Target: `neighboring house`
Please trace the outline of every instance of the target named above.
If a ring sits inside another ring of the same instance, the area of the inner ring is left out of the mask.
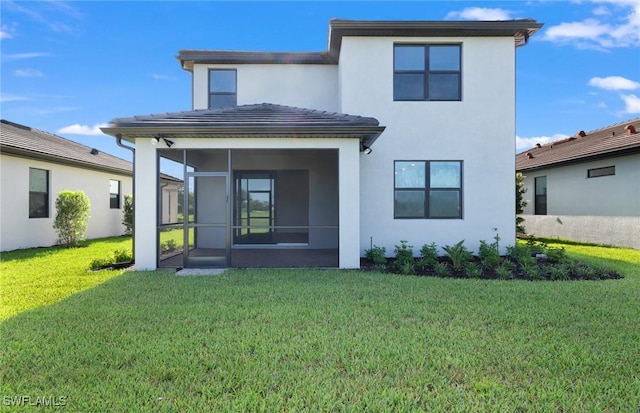
[[[93,238],[122,235],[125,229],[122,224],[124,195],[132,193],[132,163],[52,134],[2,119],[0,126],[1,173],[0,234],[0,250],[4,251],[23,248],[55,245],[58,236],[53,228],[56,213],[55,202],[58,193],[62,190],[80,190],[86,193],[91,203],[90,217],[86,237]]]
[[[524,198],[530,200],[522,216],[527,233],[542,237],[551,237],[635,248],[640,250],[640,117],[629,121],[589,132],[579,131],[575,136],[545,145],[538,145],[534,148],[516,155],[516,170],[525,176],[524,185],[527,190]]]
[[[318,266],[357,268],[366,249],[373,245],[385,247],[389,256],[402,239],[418,249],[431,241],[441,246],[464,240],[469,248],[476,250],[480,240],[490,241],[498,233],[506,245],[515,243],[513,178],[515,143],[515,48],[524,45],[542,25],[532,20],[484,22],[376,21],[330,20],[328,52],[299,53],[181,50],[177,58],[184,69],[192,74],[192,111],[116,118],[102,131],[135,145],[136,193],[140,194],[136,208],[136,268],[220,266]],[[178,224],[164,225],[157,214],[162,196],[156,190],[160,165],[171,162],[182,167],[185,185]],[[160,246],[171,236],[183,253],[166,260]]]

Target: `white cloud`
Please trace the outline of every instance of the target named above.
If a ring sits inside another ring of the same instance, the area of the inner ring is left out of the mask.
[[[66,2],[55,0],[50,1],[30,2],[5,1],[4,3],[7,10],[24,15],[55,32],[74,33],[78,32],[78,22],[83,20],[83,15],[75,8]]]
[[[605,6],[600,6],[592,11],[594,17],[585,19],[581,21],[565,22],[549,27],[543,34],[542,39],[562,44],[570,44],[580,48],[587,48],[604,50],[619,47],[635,47],[640,46],[640,0],[590,0],[595,3],[605,4]]]
[[[158,80],[175,80],[175,78],[168,75],[158,74],[155,73],[151,75],[153,79]]]
[[[589,80],[588,85],[608,90],[634,90],[640,88],[640,83],[620,76],[611,76],[603,78],[599,77],[594,77]]]
[[[44,77],[44,75],[41,71],[34,69],[29,68],[27,69],[19,69],[14,71],[14,75],[18,77]]]
[[[640,113],[640,97],[633,94],[626,95],[619,95],[624,100],[625,104],[625,113],[632,114],[636,114]]]
[[[544,136],[525,138],[516,135],[516,152],[518,153],[531,148],[535,147],[538,143],[542,145],[552,142],[568,138],[568,135],[560,134],[554,134],[552,137]]]
[[[42,57],[48,57],[53,56],[49,53],[43,52],[31,52],[29,53],[20,53],[5,55],[2,56],[2,60],[8,61],[12,61],[28,59]]]
[[[510,20],[512,12],[503,9],[497,8],[468,7],[460,11],[455,11],[449,12],[444,19],[451,20],[455,19],[472,20],[488,20],[492,21],[499,20]]]
[[[75,124],[64,127],[58,130],[58,133],[64,134],[87,135],[93,136],[98,135],[104,135],[99,128],[109,126],[105,123],[100,123],[102,124],[97,124],[91,127],[86,125]]]
[[[13,38],[13,29],[8,27],[8,26],[3,24],[3,25],[0,26],[0,40],[9,39]]]
[[[31,100],[30,98],[23,96],[8,94],[2,93],[0,96],[0,103],[10,102],[17,101],[26,101]]]

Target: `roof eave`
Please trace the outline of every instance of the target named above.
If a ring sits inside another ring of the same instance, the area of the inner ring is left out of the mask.
[[[534,171],[544,169],[560,167],[573,164],[577,164],[620,156],[624,156],[633,154],[640,153],[640,146],[630,146],[632,147],[618,148],[614,150],[585,156],[580,156],[568,159],[565,159],[527,167],[527,166],[518,168],[516,164],[516,172]]]
[[[132,176],[132,170],[110,167],[82,161],[48,154],[36,151],[1,145],[0,150],[2,154],[10,155],[28,159],[35,159],[59,164],[87,169],[124,175]]]

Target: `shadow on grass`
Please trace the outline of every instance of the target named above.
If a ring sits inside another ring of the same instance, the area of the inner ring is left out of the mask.
[[[94,243],[113,244],[119,243],[127,239],[131,240],[131,236],[116,236],[118,237],[101,238],[81,241],[79,246],[74,248],[66,248],[59,245],[47,247],[39,247],[13,250],[0,253],[0,262],[5,262],[20,261],[50,256],[66,251],[85,248],[90,246]]]

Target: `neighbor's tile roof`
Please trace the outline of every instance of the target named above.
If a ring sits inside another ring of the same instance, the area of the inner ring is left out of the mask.
[[[279,126],[302,127],[379,126],[378,120],[374,118],[322,111],[318,110],[266,103],[260,104],[251,104],[218,109],[207,109],[168,113],[116,118],[110,122],[110,126],[119,127],[161,127],[168,126],[175,127],[186,126],[196,127],[200,126],[209,127],[275,127]]]
[[[640,117],[632,120],[585,133],[581,131],[572,137],[544,145],[540,145],[516,155],[516,170],[521,171],[584,161],[600,158],[615,156],[622,154],[640,152]],[[637,132],[629,134],[627,128],[629,124]]]
[[[91,148],[50,133],[2,119],[0,123],[0,148],[3,153],[11,154],[55,162],[71,164],[85,168],[117,171],[128,175],[132,175],[132,163],[114,156]]]

